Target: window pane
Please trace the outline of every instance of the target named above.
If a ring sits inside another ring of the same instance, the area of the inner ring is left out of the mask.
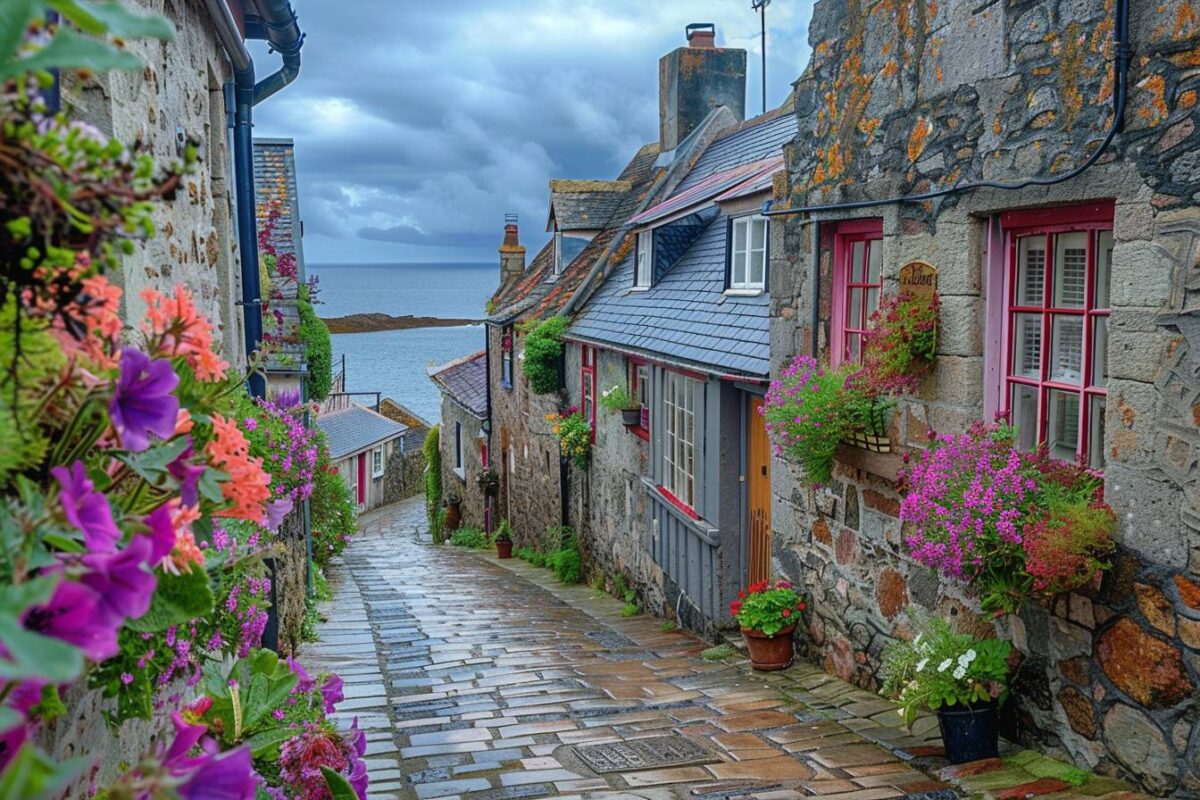
[[[848,293],[848,305],[847,328],[856,329],[863,329],[862,309],[863,295],[863,289],[859,288],[851,288]]]
[[[873,240],[868,243],[868,268],[867,283],[881,283],[881,270],[882,240]]]
[[[1024,377],[1040,379],[1042,327],[1042,316],[1035,314],[1015,314],[1013,318],[1013,337],[1012,374]]]
[[[750,257],[750,262],[748,283],[755,287],[762,287],[765,282],[765,251],[753,251]]]
[[[1049,380],[1074,384],[1081,384],[1082,366],[1083,316],[1054,315],[1052,321],[1052,331]]]
[[[876,288],[870,288],[866,290],[866,318],[869,323],[870,316],[879,308],[880,289]]]
[[[856,333],[846,333],[846,356],[849,361],[860,361],[860,334]]]
[[[751,220],[749,224],[752,232],[751,239],[751,247],[754,249],[765,249],[765,241],[766,221],[758,219],[756,220]]]
[[[743,287],[747,281],[746,270],[747,255],[746,251],[734,251],[732,258],[732,266],[731,285],[734,287]]]
[[[1076,458],[1078,447],[1080,396],[1076,393],[1049,389],[1047,397],[1047,443],[1051,457],[1060,460],[1073,462]]]
[[[1018,262],[1016,296],[1016,301],[1018,306],[1042,307],[1044,300],[1045,263],[1045,238],[1040,236],[1021,238],[1018,245]]]
[[[733,252],[736,258],[738,253],[744,253],[747,247],[746,238],[746,224],[744,220],[736,220],[733,225]]]
[[[1088,465],[1091,469],[1103,470],[1105,463],[1104,438],[1106,401],[1106,396],[1090,396],[1088,444]]]
[[[1091,384],[1094,386],[1103,387],[1107,385],[1107,328],[1108,318],[1104,316],[1097,316],[1092,318],[1093,330],[1092,347],[1090,355],[1090,361],[1092,369]]]
[[[1083,231],[1056,235],[1055,278],[1053,305],[1059,308],[1083,308],[1086,296],[1087,254],[1088,234]]]
[[[864,282],[864,275],[863,266],[865,250],[865,242],[861,241],[855,241],[852,246],[850,270],[850,282],[855,283],[860,283]]]
[[[1110,305],[1111,266],[1113,247],[1113,235],[1111,231],[1101,231],[1098,235],[1098,239],[1096,259],[1097,264],[1093,297],[1093,307],[1099,309],[1107,309]]]
[[[1037,413],[1038,409],[1037,389],[1023,384],[1012,384],[1010,398],[1010,423],[1016,432],[1015,443],[1018,448],[1025,451],[1033,451],[1037,445],[1038,435]]]

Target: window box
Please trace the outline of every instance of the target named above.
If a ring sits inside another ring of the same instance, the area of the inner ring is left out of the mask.
[[[855,431],[846,438],[845,443],[850,446],[878,453],[891,453],[891,443],[889,437],[870,434],[862,431]]]
[[[899,480],[899,474],[905,466],[904,456],[906,451],[896,451],[882,452],[872,451],[845,443],[839,446],[835,454],[835,460],[842,465],[849,466],[896,484]]]

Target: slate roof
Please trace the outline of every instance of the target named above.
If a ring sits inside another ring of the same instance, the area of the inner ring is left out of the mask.
[[[534,257],[523,274],[501,285],[492,299],[494,309],[489,321],[495,324],[505,324],[520,319],[542,319],[553,315],[568,303],[627,218],[635,211],[660,171],[654,166],[660,149],[656,143],[641,148],[618,177],[618,182],[628,182],[630,189],[620,194],[621,201],[603,227],[555,280],[547,280],[553,276],[554,260],[552,240]],[[631,237],[626,238],[615,255],[622,257],[627,244],[631,246]],[[614,264],[620,258],[612,258]]]
[[[403,435],[409,429],[405,425],[398,423],[362,406],[352,405],[347,408],[317,417],[317,423],[327,437],[331,457],[334,461],[374,447]]]
[[[552,180],[550,184],[551,196],[550,219],[547,229],[552,230],[555,222],[559,231],[597,230],[605,226],[619,208],[625,196],[633,187],[629,181],[592,181]]]
[[[685,191],[712,175],[745,164],[781,155],[783,145],[795,138],[798,130],[798,123],[789,103],[761,117],[749,120],[710,144],[678,187],[676,193]]]
[[[429,368],[429,376],[444,394],[469,413],[481,420],[487,418],[487,373],[486,350],[456,359],[438,367]]]
[[[726,217],[713,220],[688,250],[648,291],[632,291],[633,257],[626,258],[592,296],[568,331],[568,337],[644,354],[662,356],[702,370],[751,377],[766,377],[769,373],[768,296],[724,296],[725,276]]]
[[[743,185],[754,183],[764,175],[770,175],[782,168],[782,158],[778,157],[758,160],[715,173],[700,181],[692,183],[688,188],[680,190],[662,202],[633,217],[629,223],[637,225],[653,222],[713,199],[717,196],[735,189]]]
[[[256,205],[256,216],[260,229],[267,220],[272,203],[279,202],[282,213],[276,225],[272,241],[279,253],[292,253],[296,255],[299,276],[302,282],[305,277],[294,147],[293,139],[255,139],[253,143],[253,155]]]

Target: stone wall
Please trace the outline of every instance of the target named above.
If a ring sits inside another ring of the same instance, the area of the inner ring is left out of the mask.
[[[562,525],[562,507],[558,441],[551,432],[546,416],[560,411],[563,394],[538,395],[533,393],[523,372],[520,360],[513,358],[513,388],[504,388],[500,382],[501,328],[488,325],[492,409],[491,434],[491,459],[502,479],[496,514],[497,521],[507,518],[513,526],[515,547],[530,547],[544,551],[558,548],[557,536],[547,536],[547,530]],[[568,387],[579,382],[579,353],[568,350],[566,371]],[[518,355],[523,351],[525,333],[514,331],[513,353]],[[572,478],[573,485],[580,482]]]
[[[425,489],[424,475],[426,467],[426,461],[420,449],[404,452],[399,447],[393,447],[385,466],[384,493],[383,504],[393,503],[423,493]]]
[[[461,527],[473,526],[483,529],[485,501],[476,481],[482,470],[481,448],[478,437],[481,421],[442,394],[440,445],[441,459],[443,500],[454,494],[462,500],[460,507],[462,518]],[[464,467],[461,475],[455,471],[455,423],[461,424],[463,445]]]
[[[63,77],[63,102],[82,119],[126,143],[138,142],[162,164],[181,158],[177,145],[179,135],[199,145],[199,161],[174,200],[161,202],[155,214],[156,235],[124,258],[124,267],[117,279],[124,287],[122,316],[129,321],[142,319],[146,307],[138,293],[147,286],[166,292],[181,282],[193,291],[199,309],[215,323],[222,356],[232,364],[243,364],[240,313],[240,273],[233,219],[233,173],[224,112],[223,85],[233,75],[201,0],[134,0],[139,12],[163,14],[176,26],[174,42],[131,41],[128,48],[147,63],[142,71],[105,73],[82,82],[70,72]]]
[[[908,636],[910,608],[950,618],[965,628],[1008,635],[1024,657],[1009,706],[1009,732],[1095,769],[1129,776],[1157,795],[1196,796],[1200,791],[1200,711],[1195,690],[1200,679],[1200,352],[1196,272],[1200,255],[1200,136],[1196,134],[1200,18],[1188,0],[1133,4],[1130,95],[1124,130],[1094,168],[1062,184],[1018,191],[973,191],[934,201],[821,214],[819,281],[812,282],[812,229],[798,217],[778,218],[772,226],[772,360],[776,371],[796,352],[828,353],[832,263],[832,221],[881,217],[885,290],[895,292],[898,267],[917,258],[937,266],[943,306],[937,367],[917,396],[903,403],[892,431],[894,444],[920,448],[930,431],[955,432],[991,410],[985,401],[991,334],[984,315],[993,263],[986,258],[989,216],[1012,209],[1115,200],[1105,451],[1106,496],[1119,515],[1121,554],[1097,593],[1072,595],[996,624],[980,617],[975,600],[907,558],[901,545],[895,458],[847,453],[830,487],[805,489],[794,466],[778,462],[772,475],[775,570],[805,584],[812,596],[802,651],[829,671],[873,689],[882,648],[895,636]],[[1017,0],[1005,3],[916,0],[818,0],[809,32],[815,57],[796,87],[801,134],[788,150],[788,180],[778,197],[794,206],[894,196],[979,179],[1006,180],[1068,173],[1104,136],[1112,115],[1112,0]],[[814,288],[819,291],[819,325],[808,323]]]
[[[292,510],[284,520],[274,538],[277,548],[273,587],[274,598],[278,623],[278,653],[294,655],[302,641],[303,627],[306,611],[308,560],[307,543],[305,537],[303,507]]]

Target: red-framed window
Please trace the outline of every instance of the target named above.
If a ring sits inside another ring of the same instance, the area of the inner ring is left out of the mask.
[[[513,382],[513,358],[514,332],[512,326],[507,326],[502,329],[501,344],[501,385],[505,388],[512,388]]]
[[[1107,388],[1107,345],[1113,236],[1113,204],[1108,203],[1047,210],[1011,212],[1002,216],[1006,250],[1004,327],[1005,361],[999,409],[1015,429],[1018,447],[1030,451],[1044,443],[1051,457],[1101,470],[1104,466],[1104,423]]]
[[[639,359],[630,358],[628,362],[629,380],[629,394],[639,408],[639,425],[631,430],[637,435],[644,439],[648,439],[650,424],[650,368],[647,363]]]
[[[882,220],[877,218],[841,222],[837,225],[835,238],[831,334],[831,361],[833,365],[861,362],[862,357],[862,336],[867,330],[870,317],[879,306],[883,283],[882,272]]]
[[[593,439],[595,435],[596,409],[596,349],[584,344],[581,349],[581,411],[591,427]]]

